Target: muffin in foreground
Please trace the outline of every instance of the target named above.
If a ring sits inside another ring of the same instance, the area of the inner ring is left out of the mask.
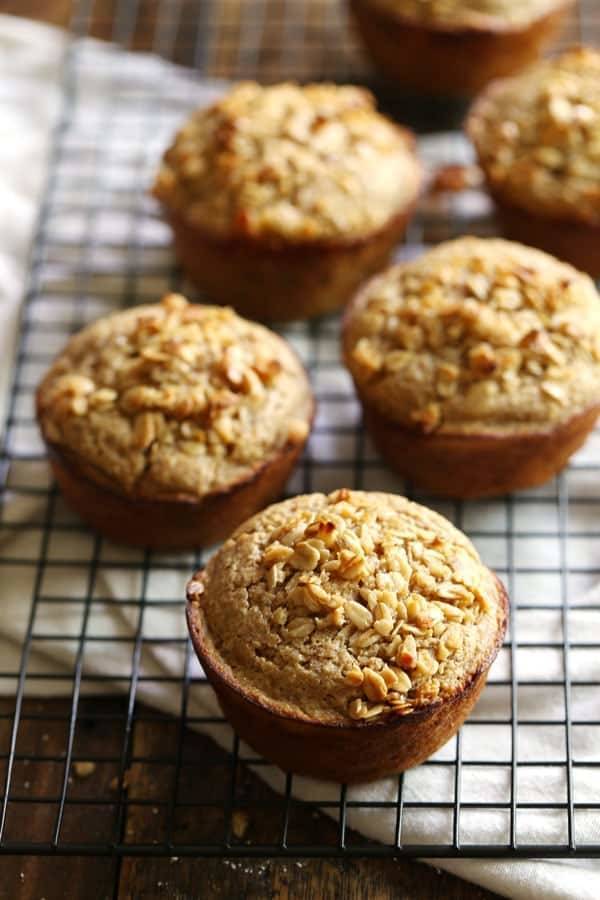
[[[473,95],[492,79],[516,72],[536,60],[561,29],[567,14],[574,7],[574,0],[349,0],[359,33],[373,61],[385,74],[405,87],[431,94],[454,95]]]
[[[490,496],[541,484],[558,472],[590,432],[600,411],[600,298],[590,277],[540,251],[503,240],[467,237],[442,244],[411,263],[395,266],[368,283],[348,307],[343,328],[343,353],[363,406],[366,424],[381,454],[393,468],[431,492],[456,497]]]
[[[600,55],[596,50],[579,48],[533,66],[521,75],[492,84],[475,103],[467,121],[467,132],[473,143],[506,235],[549,251],[594,276],[600,276]]]
[[[255,319],[293,320],[328,312],[344,304],[359,283],[386,263],[393,246],[401,239],[420,190],[421,172],[410,133],[377,113],[371,93],[358,87],[315,84],[302,87],[291,83],[268,87],[242,82],[216,103],[193,114],[167,150],[153,189],[173,230],[176,252],[188,277],[214,301],[233,305],[241,313]]]
[[[159,304],[140,306],[102,318],[72,338],[44,378],[37,391],[37,415],[54,474],[67,502],[94,528],[115,541],[158,548],[189,548],[211,543],[226,536],[244,519],[278,496],[308,437],[313,415],[313,400],[305,370],[287,343],[262,326],[241,319],[230,309],[189,304],[182,296],[170,294]]]
[[[343,782],[368,781],[415,765],[432,754],[455,733],[475,703],[503,639],[507,616],[507,596],[499,580],[482,564],[471,542],[443,517],[398,495],[341,490],[329,495],[307,494],[269,507],[239,528],[188,585],[188,623],[194,647],[227,717],[241,737],[282,769]]]

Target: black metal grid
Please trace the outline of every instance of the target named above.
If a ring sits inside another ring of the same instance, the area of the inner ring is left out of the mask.
[[[285,328],[311,370],[321,411],[310,446],[288,491],[330,489],[340,485],[405,490],[448,515],[474,539],[487,562],[505,579],[514,602],[510,634],[480,704],[457,738],[421,768],[397,777],[392,799],[368,801],[352,788],[324,788],[322,797],[304,801],[297,799],[298,778],[281,776],[237,741],[217,712],[195,715],[191,704],[210,690],[197,670],[185,635],[152,634],[155,611],[182,612],[182,583],[203,557],[120,551],[88,532],[66,510],[47,473],[32,414],[32,391],[40,374],[69,333],[114,308],[157,298],[165,288],[180,288],[180,279],[146,185],[167,135],[194,103],[197,87],[190,77],[184,91],[151,64],[143,80],[115,52],[75,41],[69,46],[64,72],[62,111],[53,146],[50,174],[34,243],[1,463],[0,582],[8,590],[18,576],[31,602],[18,666],[0,670],[2,693],[15,692],[14,705],[0,717],[0,764],[4,771],[0,816],[0,853],[221,855],[600,856],[592,825],[600,805],[600,784],[590,795],[590,780],[600,768],[600,741],[591,755],[579,738],[600,728],[598,651],[600,602],[573,603],[599,575],[600,439],[598,431],[560,478],[541,489],[486,503],[441,503],[410,489],[388,474],[364,436],[352,391],[336,357],[337,318]],[[75,3],[72,31],[80,37],[93,30],[123,48],[149,49],[210,76],[369,80],[388,104],[394,93],[371,77],[348,34],[342,7],[333,2],[208,2],[115,0],[106,17],[91,0]],[[464,231],[490,233],[495,226],[478,198],[464,208],[460,199],[427,204],[412,226],[404,253]],[[120,724],[118,744],[92,761],[113,776],[110,790],[91,781],[86,791],[72,777],[74,763],[91,760],[80,735],[90,717]],[[42,718],[62,730],[62,750],[53,756],[27,744],[28,726]],[[323,838],[294,826],[298,808],[330,812],[336,822]],[[54,718],[36,711],[29,698],[53,681],[67,698]],[[373,842],[351,829],[369,810],[387,818],[390,839]],[[126,647],[128,671],[98,670],[91,653],[109,645]],[[592,1],[580,4],[568,37],[599,33],[600,17]],[[57,767],[54,792],[36,796],[34,779],[22,782],[20,766]],[[139,703],[168,683],[178,694],[179,719]],[[166,789],[161,796],[131,793],[132,772],[150,768]],[[228,755],[203,738],[203,756],[187,742],[190,728],[217,732],[232,741]],[[100,72],[107,94],[88,120],[84,82]],[[453,161],[464,147],[451,137],[423,147],[433,159]],[[24,810],[42,805],[48,812],[42,834],[19,830]],[[99,623],[112,605],[125,615],[126,634],[106,636]],[[124,705],[91,708],[85,695],[110,690],[126,694]],[[67,825],[71,809],[84,806],[91,812],[89,833],[73,834]],[[140,726],[158,735],[159,753],[138,753],[135,736]],[[232,813],[241,807],[254,817],[255,828],[242,838],[237,838]],[[425,815],[437,815],[436,842],[411,838]],[[157,674],[147,656],[165,651],[178,661],[171,674]],[[130,827],[137,814],[150,812],[161,825],[151,833]],[[62,608],[68,629],[44,631],[44,615]],[[468,821],[474,813],[503,819],[504,826],[490,825],[494,837]],[[544,778],[547,800],[525,800],[535,778]],[[53,660],[52,672],[32,670],[31,661],[40,650]],[[428,108],[430,129],[445,121],[447,106]],[[482,733],[492,736],[497,752],[477,756]],[[412,784],[424,772],[435,795],[426,798]],[[66,646],[64,670],[57,670],[52,644]],[[247,772],[270,774],[280,792],[272,791]],[[196,792],[181,796],[187,773],[194,766]],[[553,823],[547,839],[539,842],[539,817]],[[195,822],[181,829],[182,810]],[[539,716],[548,699],[555,714]],[[107,590],[116,577],[127,587]]]

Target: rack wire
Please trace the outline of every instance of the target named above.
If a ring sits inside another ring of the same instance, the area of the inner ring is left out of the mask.
[[[341,485],[404,491],[442,511],[473,538],[486,562],[506,581],[513,603],[511,629],[482,699],[456,739],[418,769],[396,778],[392,799],[375,801],[342,785],[310,801],[297,799],[295,776],[281,776],[275,791],[261,777],[273,769],[235,738],[218,712],[195,714],[194,700],[210,691],[196,666],[185,634],[155,634],[157,609],[183,619],[183,583],[204,557],[121,550],[90,533],[66,509],[49,475],[35,426],[32,397],[37,379],[69,335],[100,315],[180,288],[197,297],[181,279],[147,186],[162,147],[202,91],[200,78],[327,79],[369,83],[387,109],[432,132],[457,119],[455,106],[412,104],[374,76],[356,48],[342,5],[333,0],[217,2],[206,0],[82,0],[75,2],[62,86],[62,110],[54,138],[49,177],[34,242],[0,467],[0,583],[6,591],[16,582],[29,606],[19,658],[13,668],[0,661],[0,688],[12,698],[0,702],[0,853],[273,856],[600,856],[594,820],[600,807],[600,740],[590,752],[589,735],[599,735],[600,601],[579,599],[600,575],[600,434],[596,431],[565,472],[545,487],[491,502],[442,503],[403,484],[387,472],[363,432],[356,400],[337,356],[337,317],[282,328],[309,366],[320,408],[310,445],[287,491],[330,490]],[[462,232],[493,233],[495,225],[484,199],[477,194],[425,203],[410,230],[402,255]],[[467,160],[469,150],[456,133],[424,139],[421,148],[433,163]],[[600,34],[600,12],[590,0],[579,4],[564,41]],[[351,827],[367,814],[387,817],[390,839],[373,842]],[[95,667],[93,653],[106,652],[117,644],[130,663],[123,672]],[[106,637],[101,616],[115,607],[125,616],[127,632]],[[146,58],[141,70],[121,49],[148,50],[189,70],[182,71]],[[178,717],[158,710],[146,702],[168,688],[177,695]],[[49,712],[34,699],[53,687],[62,695]],[[105,740],[102,752],[90,751],[90,722]],[[102,82],[101,100],[88,107],[95,78]],[[170,675],[150,665],[168,653]],[[37,668],[31,663],[41,653],[53,666]],[[435,842],[422,836],[435,816]],[[115,595],[105,588],[116,581],[129,587]],[[64,629],[48,629],[60,609]],[[542,780],[547,793],[543,804],[534,789]],[[105,46],[84,39],[90,33],[111,42]],[[226,752],[212,739],[231,742]],[[77,778],[83,762],[90,776]],[[52,647],[61,647],[63,668]]]

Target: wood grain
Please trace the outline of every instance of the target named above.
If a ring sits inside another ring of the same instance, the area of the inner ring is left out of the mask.
[[[439,874],[425,865],[396,863],[392,860],[354,860],[348,861],[310,860],[265,861],[247,860],[126,858],[120,863],[112,859],[25,857],[6,857],[1,860],[2,872],[0,900],[110,900],[114,897],[124,900],[139,900],[156,897],[162,900],[275,900],[492,900],[496,896],[444,873]]]
[[[331,15],[332,0],[302,0],[302,13],[295,16],[289,11],[293,4],[282,0],[260,0],[256,20],[261,26],[258,32],[253,27],[252,0],[136,0],[96,0],[92,3],[82,0],[0,0],[0,11],[25,16],[65,27],[71,24],[73,9],[79,14],[78,23],[89,35],[106,40],[121,39],[128,49],[154,51],[186,66],[201,66],[205,75],[222,78],[255,78],[266,83],[294,78],[302,80],[324,80],[368,75],[369,67],[360,51],[355,35],[351,30],[339,27],[339,20]],[[89,7],[89,20],[81,20],[81,13]],[[128,12],[136,12],[133,28]],[[331,42],[335,40],[335,53],[331,52]],[[294,28],[285,26],[293,19]],[[198,53],[199,46],[203,48],[200,60]]]
[[[409,860],[377,859],[215,859],[159,857],[68,857],[16,856],[1,858],[0,900],[102,900],[109,897],[222,898],[343,898],[348,900],[444,898],[448,900],[492,900],[494,895],[466,882]],[[94,763],[92,771],[83,777],[71,769],[60,841],[109,843],[116,835],[124,844],[163,843],[168,838],[169,805],[175,793],[178,805],[173,814],[171,837],[174,843],[217,842],[223,839],[225,820],[223,812],[231,778],[228,756],[205,736],[186,730],[182,736],[182,763],[176,785],[174,764],[181,732],[177,720],[138,706],[136,710],[123,801],[124,814],[119,825],[117,776],[126,720],[125,698],[82,698],[74,744],[74,756]],[[50,841],[56,819],[58,797],[64,775],[64,758],[70,701],[66,699],[37,700],[25,700],[17,744],[18,759],[14,767],[10,796],[30,801],[9,803],[6,840]],[[274,842],[281,829],[282,799],[240,763],[236,775],[235,808],[246,813],[248,826],[239,843]],[[337,825],[327,817],[300,804],[293,805],[288,836],[291,842],[315,842],[333,846],[337,839]],[[7,752],[13,700],[0,699],[0,752]],[[199,800],[213,802],[211,807],[185,806]],[[86,805],[86,799],[102,800],[102,804]],[[361,839],[350,831],[349,842]]]
[[[72,0],[0,0],[0,12],[34,19],[56,25],[67,26],[71,14]]]

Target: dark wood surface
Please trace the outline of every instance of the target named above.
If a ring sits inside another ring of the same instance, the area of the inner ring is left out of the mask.
[[[21,859],[9,857],[1,860],[2,882],[0,893],[1,900],[109,900],[114,897],[120,900],[144,900],[149,897],[170,900],[295,900],[464,900],[490,900],[494,895],[445,875],[430,874],[426,867],[415,864],[398,864],[393,861],[368,861],[360,860],[339,862],[330,860],[242,861],[183,859],[178,860],[138,858],[122,860],[78,858],[58,859],[37,858]]]
[[[347,900],[423,900],[492,900],[493,894],[433,868],[408,860],[378,859],[300,859],[270,860],[245,858],[211,859],[160,857],[72,857],[17,856],[0,858],[0,900],[103,900],[107,898],[221,898]],[[60,844],[85,841],[108,842],[114,834],[117,812],[119,759],[127,716],[125,698],[82,698],[73,749],[74,757],[89,763],[90,772],[71,767]],[[6,840],[50,841],[62,782],[70,699],[25,700],[17,744],[17,755],[11,787],[11,796],[29,801],[9,803]],[[128,767],[120,808],[124,811],[119,830],[123,844],[165,841],[169,800],[174,789],[171,766],[152,762],[155,758],[175,757],[179,738],[178,722],[166,716],[156,720],[152,710],[137,707],[132,731],[131,750],[134,760]],[[229,766],[226,754],[207,738],[187,730],[183,739],[183,760],[177,786],[177,801],[213,796],[215,808],[180,807],[174,815],[174,842],[218,840],[223,828],[222,797],[229,787]],[[241,844],[273,840],[281,825],[281,798],[240,765],[236,777],[235,808],[245,816]],[[338,830],[330,818],[298,805],[293,808],[290,823],[290,841],[311,841],[334,846]],[[0,699],[0,748],[6,753],[10,731],[13,700]],[[102,799],[102,805],[85,805],[84,800]]]
[[[278,860],[123,857],[56,857],[16,856],[0,858],[0,900],[103,900],[107,898],[237,898],[285,900],[369,900],[423,900],[493,900],[494,894],[414,861],[385,859],[321,860],[294,859]],[[114,785],[117,763],[97,763],[91,776],[70,779],[69,796],[107,796],[106,807],[67,806],[62,833],[75,841],[83,835],[104,839],[115,821]],[[77,736],[75,751],[91,759],[103,757],[122,745],[124,700],[85,699],[85,727]],[[25,754],[64,757],[67,700],[32,701],[36,719],[25,719],[20,727],[18,752]],[[57,811],[54,803],[10,804],[7,834],[15,839],[47,840]],[[16,763],[12,791],[42,798],[56,796],[65,766],[60,762],[36,763],[32,761]],[[0,11],[64,25],[69,21],[72,0],[0,0]],[[150,792],[157,791],[157,804],[164,801],[171,787],[149,762],[130,768],[127,792],[129,798],[154,796]],[[160,831],[162,807],[129,806],[124,828],[125,841],[152,840],[153,829]],[[143,722],[134,735],[136,757],[152,757],[158,741],[162,754],[178,728],[173,721],[145,727]],[[218,777],[219,766],[225,765],[225,755],[205,738],[187,732],[185,752],[212,766],[211,777]],[[327,818],[300,809],[295,827],[325,842],[335,840],[335,828]],[[96,0],[92,32],[101,38],[109,36],[114,0]],[[193,839],[200,823],[191,814],[177,825]],[[0,725],[0,746],[5,748],[11,719],[3,718]],[[194,793],[194,769],[190,766],[182,789]],[[269,815],[249,825],[249,829],[269,829]],[[255,778],[245,784],[249,791],[267,791]],[[12,700],[0,701],[1,712],[11,713]],[[156,2],[141,2],[150,18]],[[234,14],[240,3],[225,1]],[[137,45],[144,46],[143,33]]]

